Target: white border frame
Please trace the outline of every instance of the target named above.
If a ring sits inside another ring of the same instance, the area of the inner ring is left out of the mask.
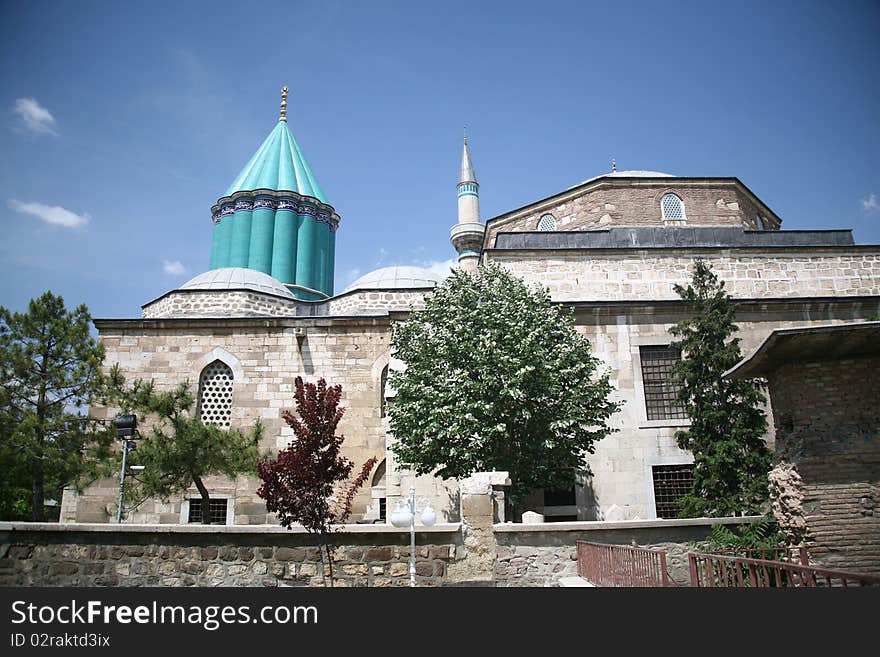
[[[234,514],[235,498],[233,494],[219,493],[213,493],[209,492],[210,499],[223,499],[227,500],[226,517],[225,525],[228,526],[234,525]],[[191,499],[195,499],[200,500],[200,496],[197,490],[195,498],[190,496],[191,491],[187,491],[187,496],[182,499],[179,520],[179,524],[186,525],[192,525],[197,523],[188,523],[190,503]]]

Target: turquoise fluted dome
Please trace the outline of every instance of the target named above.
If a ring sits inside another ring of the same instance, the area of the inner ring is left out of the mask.
[[[292,191],[304,196],[314,197],[326,204],[326,199],[298,144],[289,129],[286,121],[279,121],[247,164],[237,176],[223,196],[231,196],[237,192],[261,189]]]
[[[327,203],[325,196],[286,123],[286,87],[283,96],[281,118],[223,195],[212,208],[213,234],[210,269],[243,268],[262,272],[281,282],[298,298],[308,300],[323,299],[333,295],[335,263],[335,235],[340,219],[333,207]]]

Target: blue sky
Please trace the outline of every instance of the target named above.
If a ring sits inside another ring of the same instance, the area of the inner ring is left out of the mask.
[[[290,86],[289,124],[329,199],[342,217],[336,252],[338,292],[358,274],[389,264],[440,265],[454,256],[447,232],[456,219],[455,190],[463,125],[467,126],[481,191],[484,220],[609,170],[612,156],[620,169],[652,169],[680,175],[737,176],[782,217],[785,229],[852,228],[857,242],[880,244],[880,3],[874,2],[601,2],[186,2],[57,2],[3,0],[0,14],[0,304],[18,310],[47,289],[63,295],[69,307],[85,301],[95,317],[138,317],[142,305],[208,268],[211,236],[210,208],[277,122],[280,86]]]

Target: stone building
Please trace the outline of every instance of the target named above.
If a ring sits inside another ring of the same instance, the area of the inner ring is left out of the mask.
[[[674,515],[674,500],[689,486],[692,455],[677,448],[673,432],[688,423],[669,383],[669,368],[679,355],[669,348],[669,327],[689,314],[672,287],[688,281],[695,257],[709,261],[735,299],[744,349],[756,346],[774,329],[820,323],[849,322],[880,314],[880,247],[854,245],[850,231],[783,231],[781,219],[737,178],[682,177],[651,171],[612,171],[483,222],[479,210],[479,186],[466,137],[457,192],[460,215],[450,234],[462,268],[472,269],[480,262],[497,261],[527,282],[548,287],[553,299],[575,309],[576,323],[607,367],[623,408],[611,421],[617,432],[600,442],[588,461],[594,476],[565,491],[536,492],[531,506],[550,520],[656,518]],[[346,412],[341,428],[348,456],[358,464],[375,455],[381,462],[355,503],[358,519],[384,519],[386,507],[407,491],[414,478],[393,463],[385,401],[395,393],[386,386],[387,369],[401,366],[390,355],[390,325],[418,306],[440,278],[425,269],[389,266],[363,276],[338,294],[332,289],[335,236],[344,223],[326,199],[285,121],[286,100],[277,126],[213,208],[214,233],[211,270],[143,306],[142,318],[96,320],[108,366],[118,362],[128,378],[151,378],[163,389],[187,380],[197,385],[202,419],[228,426],[248,426],[260,417],[266,426],[266,447],[283,448],[293,435],[280,418],[281,409],[291,406],[295,376],[343,384]],[[255,477],[209,481],[218,522],[254,524],[269,522]],[[113,516],[117,483],[108,479],[79,494],[64,494],[62,521],[103,522]],[[134,522],[186,523],[191,517],[187,495],[180,499],[146,504],[127,518]],[[414,481],[419,493],[432,498],[440,520],[455,520],[454,484],[423,476]],[[95,416],[110,416],[114,409],[95,408]]]
[[[735,378],[767,378],[775,423],[777,464],[770,476],[774,490],[774,513],[794,543],[805,542],[812,559],[828,567],[880,575],[880,456],[880,377],[880,321],[774,330],[755,351],[726,375]]]

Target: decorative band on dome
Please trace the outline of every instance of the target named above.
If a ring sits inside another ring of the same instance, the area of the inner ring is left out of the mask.
[[[261,196],[255,199],[249,198],[240,198],[223,202],[223,200],[212,208],[212,220],[214,224],[219,224],[223,218],[230,216],[239,211],[252,211],[262,209],[269,209],[275,211],[287,211],[302,215],[312,216],[317,222],[327,224],[332,232],[337,231],[339,224],[338,216],[315,204],[293,197],[280,198]]]

